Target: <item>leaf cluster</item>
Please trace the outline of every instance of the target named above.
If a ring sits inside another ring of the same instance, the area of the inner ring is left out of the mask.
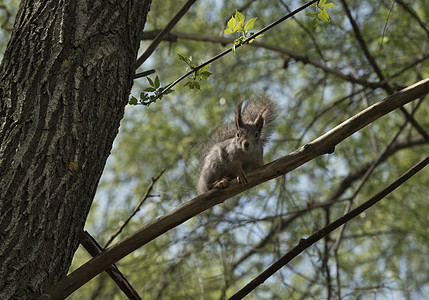
[[[307,13],[307,17],[308,16],[312,18],[311,24],[313,28],[317,26],[319,19],[325,22],[330,22],[330,17],[327,11],[327,9],[332,7],[336,5],[333,3],[327,3],[326,4],[327,0],[320,0],[319,2],[312,5],[310,6],[315,8],[316,12]]]
[[[235,14],[231,17],[227,23],[228,28],[224,30],[224,34],[233,34],[236,39],[232,48],[235,52],[236,47],[242,45],[246,43],[252,43],[256,38],[264,36],[261,34],[252,38],[254,34],[250,32],[254,27],[257,17],[251,19],[245,22],[245,18],[243,14],[237,10],[236,10]]]
[[[187,86],[191,89],[196,89],[200,90],[200,81],[205,80],[209,77],[210,77],[212,73],[208,71],[209,67],[209,64],[201,64],[203,65],[196,64],[192,62],[192,56],[185,56],[178,53],[177,54],[180,60],[185,62],[188,66],[186,70],[190,69],[194,71],[192,74],[192,79],[185,83],[185,86]]]
[[[143,105],[148,106],[152,103],[154,103],[157,99],[162,100],[163,96],[171,93],[175,91],[169,88],[166,91],[166,87],[162,87],[158,76],[157,74],[155,78],[153,81],[150,77],[146,77],[148,82],[150,86],[144,89],[140,94],[140,98],[138,99],[132,95],[129,101],[130,106],[131,105]]]

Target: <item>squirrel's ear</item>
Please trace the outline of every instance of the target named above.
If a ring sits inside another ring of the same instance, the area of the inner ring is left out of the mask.
[[[258,130],[259,131],[261,131],[264,125],[264,124],[268,110],[272,104],[271,102],[258,116],[255,121],[254,124]]]
[[[261,131],[264,125],[264,118],[265,114],[259,114],[254,123],[254,124],[259,132]]]
[[[242,105],[243,103],[243,98],[241,98],[238,103],[235,116],[235,121],[237,128],[238,129],[242,127],[244,127],[243,124],[241,116]]]

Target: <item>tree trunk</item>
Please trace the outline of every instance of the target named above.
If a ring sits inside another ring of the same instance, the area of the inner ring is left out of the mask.
[[[118,129],[133,81],[133,66],[151,0],[107,1],[59,1],[47,0],[27,1],[23,0],[16,18],[14,29],[0,68],[0,263],[0,299],[34,299],[66,275],[74,253],[78,246],[86,218],[94,196],[98,182]]]

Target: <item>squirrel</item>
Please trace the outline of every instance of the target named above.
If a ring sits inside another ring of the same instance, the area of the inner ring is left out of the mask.
[[[248,179],[246,173],[264,164],[263,155],[263,147],[267,142],[272,133],[274,125],[274,121],[277,117],[278,113],[277,105],[265,96],[258,96],[246,102],[243,109],[243,99],[241,98],[238,103],[235,114],[235,123],[229,123],[219,126],[209,138],[200,155],[200,172],[197,184],[197,194],[202,194],[210,190],[220,188],[224,188],[228,186],[230,180],[236,178],[239,183],[243,185],[248,184]]]

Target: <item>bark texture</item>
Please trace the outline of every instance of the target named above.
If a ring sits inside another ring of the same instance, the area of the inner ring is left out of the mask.
[[[100,177],[118,129],[132,84],[134,70],[132,66],[136,58],[139,42],[151,1],[80,0],[70,1],[37,0],[22,2],[16,18],[14,29],[0,68],[0,295],[0,299],[28,299],[37,297],[66,275],[74,253],[78,246],[82,230]]]

